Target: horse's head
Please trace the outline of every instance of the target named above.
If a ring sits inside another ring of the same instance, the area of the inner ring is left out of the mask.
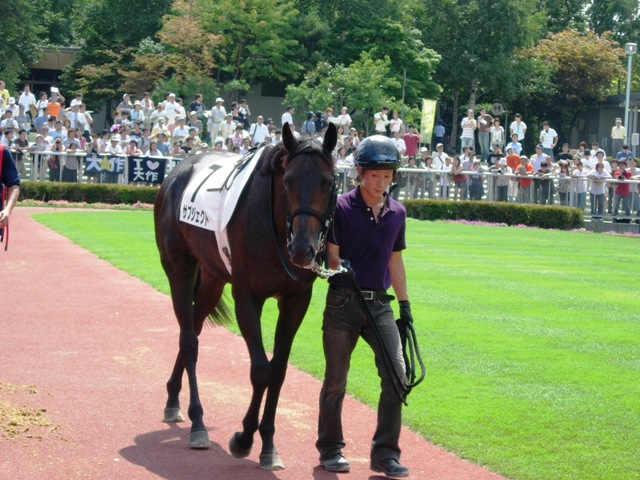
[[[315,258],[325,247],[326,235],[332,219],[336,198],[336,168],[332,154],[337,142],[337,132],[334,125],[330,124],[321,145],[311,139],[298,142],[286,123],[283,127],[283,146],[287,153],[282,165],[284,172],[283,179],[287,205],[287,243],[289,256],[292,263],[302,268],[312,268]]]

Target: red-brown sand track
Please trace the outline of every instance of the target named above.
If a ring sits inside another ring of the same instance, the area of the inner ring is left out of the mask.
[[[261,443],[258,435],[251,455],[243,460],[233,458],[226,447],[230,436],[240,427],[250,394],[248,355],[243,340],[223,328],[206,328],[202,335],[198,368],[201,396],[212,445],[207,451],[194,451],[186,447],[190,423],[167,425],[161,422],[165,400],[165,385],[177,350],[178,330],[168,297],[35,222],[29,215],[36,210],[16,207],[11,219],[11,241],[8,252],[0,251],[0,421],[0,479],[190,479],[277,479],[354,480],[383,478],[369,471],[368,458],[369,445],[375,422],[375,412],[350,397],[345,402],[344,417],[347,446],[345,453],[353,466],[350,474],[332,474],[321,469],[314,446],[320,382],[295,368],[289,368],[277,416],[276,445],[287,469],[279,472],[262,472],[257,465]],[[404,428],[401,439],[403,463],[410,468],[412,479],[483,480],[503,478],[471,463],[463,461]],[[187,386],[182,395],[183,410],[187,409]]]

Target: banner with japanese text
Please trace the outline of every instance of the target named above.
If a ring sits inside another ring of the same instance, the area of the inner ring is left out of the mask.
[[[166,168],[166,159],[132,156],[128,156],[128,183],[139,182],[143,182],[158,185],[162,183],[164,179]]]
[[[125,157],[117,156],[99,155],[95,153],[91,153],[85,157],[84,170],[86,174],[93,173],[108,172],[116,174],[120,174],[124,173],[125,161]]]

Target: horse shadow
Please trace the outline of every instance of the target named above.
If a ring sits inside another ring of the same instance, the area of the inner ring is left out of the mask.
[[[194,450],[188,448],[189,428],[182,428],[175,424],[168,424],[167,428],[138,435],[134,438],[134,445],[128,446],[119,450],[119,454],[128,461],[142,467],[161,478],[172,480],[193,480],[217,478],[223,478],[227,480],[245,480],[249,478],[257,480],[274,480],[278,478],[273,472],[261,470],[257,462],[249,459],[239,459],[235,458],[219,444],[212,440],[210,449],[204,450]],[[209,429],[210,434],[215,429]]]

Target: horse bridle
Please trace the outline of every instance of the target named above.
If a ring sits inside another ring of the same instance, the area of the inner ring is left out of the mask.
[[[337,200],[337,195],[338,175],[334,175],[334,180],[325,212],[322,213],[310,207],[300,207],[291,212],[289,206],[288,199],[285,194],[286,205],[287,243],[288,246],[293,240],[293,220],[299,215],[304,214],[313,216],[319,219],[322,226],[318,238],[318,248],[316,254],[316,261],[324,253],[326,246],[327,235],[332,222]],[[323,156],[325,160],[330,161],[324,152],[321,152],[309,145],[288,156],[287,165],[298,155],[308,153],[319,154]],[[276,237],[277,250],[284,268],[292,279],[298,280],[300,276],[293,272],[280,249],[279,244]],[[273,205],[271,211],[273,216]],[[274,236],[275,234],[275,223],[274,225]],[[272,196],[272,205],[273,203],[273,194]]]

